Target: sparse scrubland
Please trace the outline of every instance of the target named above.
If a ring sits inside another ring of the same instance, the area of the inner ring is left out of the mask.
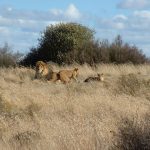
[[[87,65],[75,65],[60,67],[56,65],[53,65],[55,72],[63,68],[72,68],[75,66],[79,68],[80,74],[78,78],[78,82],[73,81],[69,84],[65,85],[61,83],[50,83],[46,81],[38,80],[33,80],[35,71],[29,68],[1,68],[0,73],[0,149],[5,150],[15,150],[13,149],[22,150],[28,149],[31,150],[150,150],[150,65],[139,65],[135,66],[131,64],[119,65],[107,64],[102,64],[93,69]],[[91,75],[95,75],[97,72],[105,74],[105,82],[95,82],[87,83],[83,82],[85,78]]]

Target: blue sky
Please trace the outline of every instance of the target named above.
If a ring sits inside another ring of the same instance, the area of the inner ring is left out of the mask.
[[[74,22],[81,23],[95,30],[96,32],[96,38],[103,39],[109,39],[111,42],[118,34],[122,35],[124,41],[137,46],[148,56],[150,56],[150,0],[87,0],[89,1],[81,0],[66,0],[62,1],[58,0],[0,0],[0,46],[3,46],[4,42],[8,42],[8,44],[12,47],[14,51],[27,52],[32,46],[36,46],[41,33],[49,24],[55,24],[61,22]]]

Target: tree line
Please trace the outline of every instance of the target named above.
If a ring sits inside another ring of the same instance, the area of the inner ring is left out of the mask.
[[[52,61],[61,65],[62,64],[71,64],[75,62],[81,64],[87,63],[91,65],[99,63],[114,63],[118,64],[127,63],[140,64],[149,62],[149,60],[138,47],[129,45],[128,43],[123,42],[122,38],[119,34],[111,43],[107,40],[95,40],[94,35],[94,31],[87,27],[80,24],[72,23],[60,23],[62,24],[52,25],[48,26],[41,35],[42,36],[38,39],[39,43],[37,47],[31,48],[30,52],[29,52],[21,63],[22,64],[26,66],[30,65],[34,65],[37,60],[42,60],[46,62],[48,61]]]
[[[87,27],[80,24],[74,23],[61,23],[59,24],[47,26],[45,30],[42,32],[40,37],[38,40],[38,44],[36,47],[32,47],[27,55],[22,58],[21,61],[18,61],[20,65],[29,66],[34,66],[36,62],[36,61],[41,60],[45,62],[50,61],[60,64],[60,65],[65,64],[71,64],[75,62],[79,64],[82,64],[87,63],[92,66],[98,63],[112,63],[119,64],[128,63],[139,64],[148,63],[150,62],[149,58],[147,58],[139,48],[134,45],[131,45],[123,41],[121,36],[117,35],[115,39],[111,42],[109,42],[106,38],[105,40],[101,40],[95,39],[94,34],[95,32],[91,29]],[[6,57],[6,58],[10,59],[14,58],[16,63],[16,58],[13,57],[16,56],[9,53],[10,57]],[[0,56],[2,55],[4,56],[3,54],[0,47]],[[0,64],[2,59],[4,63],[4,60],[0,57]],[[6,49],[7,48],[2,48],[2,49]]]

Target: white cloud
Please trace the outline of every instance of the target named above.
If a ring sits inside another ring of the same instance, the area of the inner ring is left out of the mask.
[[[9,35],[10,33],[8,28],[6,27],[0,27],[0,29],[1,37],[5,38],[9,37]]]
[[[9,42],[8,43],[14,51],[18,51],[17,50],[21,52],[24,52],[28,50],[33,46],[35,46],[37,43],[37,39],[39,35],[39,33],[31,32],[26,32],[18,29],[16,30],[12,29],[14,28],[0,27],[0,32],[1,34],[0,39],[0,43],[1,45],[5,43],[5,42]]]
[[[36,22],[37,23],[39,27],[40,25],[44,24],[44,25],[51,21],[55,22],[62,21],[66,22],[67,21],[75,21],[80,20],[81,16],[82,16],[80,12],[76,7],[74,4],[70,4],[66,9],[67,10],[55,9],[56,8],[51,9],[48,11],[43,11],[27,10],[29,11],[24,10],[20,10],[9,7],[0,7],[0,25],[13,26],[19,26],[17,27],[27,26],[29,27],[36,26]]]
[[[65,19],[73,20],[77,20],[81,18],[81,14],[79,10],[78,10],[74,4],[70,4],[66,10],[56,9],[57,8],[53,9],[50,9],[50,11],[53,15],[59,17],[57,16],[61,17],[61,19],[67,20]]]
[[[122,14],[120,14],[113,17],[113,19],[117,21],[118,20],[122,21],[126,21],[128,18],[128,17]]]
[[[146,19],[150,19],[150,11],[143,10],[141,11],[135,11],[134,14],[136,17],[145,18]]]
[[[9,7],[6,9],[10,12],[13,10],[11,9],[13,8]]]
[[[132,15],[130,16],[130,20],[128,21],[129,29],[132,30],[136,30],[137,32],[141,32],[145,33],[146,32],[150,32],[150,27],[149,29],[150,23],[150,11],[134,11]]]
[[[98,26],[104,29],[105,29],[120,30],[118,31],[122,30],[125,30],[126,26],[126,24],[128,21],[128,17],[124,15],[120,14],[116,15],[114,17],[105,19],[98,19]]]
[[[98,23],[98,27],[99,26],[106,29],[107,28],[114,30],[136,30],[137,34],[139,32],[147,32],[149,31],[150,33],[150,27],[149,29],[150,23],[150,11],[142,10],[140,11],[135,11],[128,15],[129,16],[122,15],[124,14],[119,14],[114,16],[111,18],[103,19],[99,19]]]
[[[144,53],[150,56],[150,33],[150,11],[146,11],[140,10],[142,11],[135,11],[130,14],[127,16],[126,16],[122,14],[118,14],[112,17],[113,18],[108,18],[102,19],[104,18],[99,19],[98,23],[96,27],[96,31],[98,31],[97,36],[98,37],[105,38],[111,40],[118,34],[122,35],[124,41],[125,41],[136,46],[144,51]]]
[[[51,20],[52,21],[61,21],[59,20],[63,21],[76,20],[80,19],[81,15],[80,11],[77,8],[74,4],[70,4],[65,10],[54,8],[53,8],[48,11],[43,11],[31,10],[25,11],[27,10],[20,10],[9,7],[0,7],[0,15],[5,18],[10,19],[15,19],[32,20],[36,20],[47,21]]]
[[[150,1],[148,0],[122,0],[118,5],[119,8],[130,9],[140,9],[150,7]]]
[[[81,15],[78,9],[76,8],[74,4],[70,4],[66,11],[65,10],[65,14],[68,18],[73,19],[80,19]]]
[[[0,9],[0,31],[1,35],[0,38],[0,42],[7,42],[11,45],[13,45],[16,50],[28,51],[31,46],[35,46],[40,35],[40,31],[44,31],[45,27],[51,24],[56,24],[62,22],[67,22],[74,21],[79,23],[84,22],[84,26],[85,25],[91,26],[92,30],[94,28],[97,33],[97,37],[109,39],[110,40],[114,38],[117,34],[121,34],[123,36],[124,40],[132,44],[136,44],[139,48],[143,48],[146,53],[150,48],[150,35],[149,37],[150,30],[149,25],[150,27],[150,11],[142,10],[135,11],[131,14],[127,15],[121,14],[117,14],[110,18],[103,18],[97,17],[92,15],[82,14],[81,13],[74,4],[70,4],[65,10],[54,8],[47,11],[18,10],[14,8],[9,7]]]
[[[14,45],[14,48],[18,50],[27,51],[32,46],[34,46],[37,41],[40,32],[44,30],[48,25],[52,24],[56,24],[62,22],[75,21],[79,21],[81,16],[81,14],[74,4],[70,4],[65,10],[57,9],[51,9],[48,11],[43,11],[31,10],[25,11],[27,10],[21,10],[10,7],[0,7],[0,32],[1,34],[0,39],[0,43],[3,42],[7,42],[12,45]]]
[[[51,9],[50,12],[54,15],[56,16],[64,14],[62,13],[64,12],[60,9]]]
[[[121,22],[117,22],[119,23],[115,23],[114,26],[115,29],[120,29],[120,30],[125,28],[125,24]]]

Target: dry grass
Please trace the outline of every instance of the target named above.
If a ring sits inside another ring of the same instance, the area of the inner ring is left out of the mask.
[[[92,68],[87,65],[80,66],[76,65],[72,66],[64,66],[63,68],[71,68],[76,66],[80,69],[79,83],[73,82],[67,85],[59,83],[49,83],[45,81],[33,80],[34,76],[34,70],[27,68],[4,68],[0,69],[0,144],[0,148],[4,150],[18,150],[22,149],[37,150],[115,150],[137,150],[137,148],[145,150],[150,149],[150,122],[149,118],[150,108],[150,65],[141,65],[137,66],[131,65],[98,65],[97,68]],[[98,73],[104,73],[105,77],[105,82],[101,82],[83,83],[84,79],[91,75]],[[54,65],[54,70],[60,70],[62,67]]]

